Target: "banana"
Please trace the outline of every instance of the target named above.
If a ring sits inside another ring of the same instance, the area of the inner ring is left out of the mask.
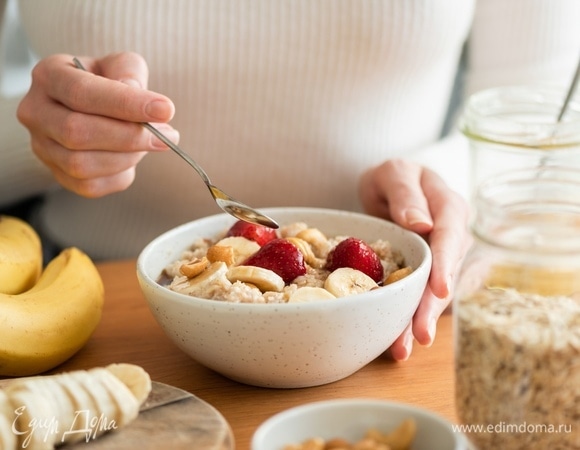
[[[12,421],[10,418],[14,411],[6,394],[0,389],[0,449],[7,450],[17,448],[17,439],[15,434],[12,429]]]
[[[327,260],[316,257],[312,248],[311,244],[303,239],[296,237],[287,237],[285,239],[293,244],[303,255],[305,262],[314,268],[322,268],[325,264]]]
[[[324,288],[318,287],[305,286],[297,289],[288,299],[288,303],[304,303],[316,301],[320,300],[324,300],[335,299],[336,296]]]
[[[230,236],[222,239],[217,242],[214,246],[232,247],[234,252],[234,260],[233,265],[239,265],[244,261],[250,256],[255,253],[260,249],[260,245],[256,242],[241,236]]]
[[[101,398],[105,399],[106,407],[110,408],[109,418],[112,418],[119,426],[123,426],[134,420],[138,416],[140,404],[129,388],[125,384],[109,371],[104,368],[96,368],[89,371],[88,377],[95,380],[90,382],[88,388],[92,391],[100,385],[101,393]]]
[[[207,290],[212,290],[217,289],[220,284],[229,283],[228,279],[226,278],[227,266],[224,262],[218,261],[211,264],[202,272],[198,275],[192,278],[183,280],[178,280],[171,286],[180,291],[188,295],[206,298],[207,296]]]
[[[370,277],[361,271],[348,267],[342,267],[331,272],[325,281],[324,288],[337,297],[343,297],[362,293],[379,287],[377,283]]]
[[[296,234],[296,237],[302,239],[310,244],[313,249],[317,257],[323,258],[329,252],[330,248],[330,244],[328,239],[324,233],[317,228],[307,228],[302,230]]]
[[[42,251],[40,238],[32,227],[24,221],[13,216],[0,215],[0,293],[9,294],[19,294],[31,288],[39,277],[42,269]]]
[[[410,274],[411,274],[413,270],[410,266],[407,266],[400,269],[396,270],[392,272],[387,276],[385,278],[383,282],[384,286],[385,285],[391,284],[404,278]]]
[[[111,371],[109,367],[98,367],[88,370],[80,370],[49,376],[40,376],[16,379],[0,392],[0,449],[27,448],[33,450],[51,450],[63,444],[96,438],[110,430],[125,426],[138,416],[140,407],[151,391],[151,381],[148,373],[138,366],[127,364],[115,365]],[[140,398],[134,396],[131,386],[138,387]],[[113,371],[123,376],[124,380],[117,377]],[[36,429],[35,423],[41,427]]]
[[[239,281],[255,285],[262,292],[270,291],[281,292],[285,285],[284,280],[277,274],[271,270],[255,266],[236,266],[228,268],[227,277],[232,283]]]
[[[82,384],[81,377],[87,375],[79,371],[75,371],[58,374],[58,376],[54,376],[63,393],[69,401],[75,411],[91,411],[98,411],[97,403],[96,405],[91,394]],[[63,437],[64,443],[69,443],[76,442],[82,439],[86,440],[86,435],[81,432],[87,429],[85,420],[78,420],[68,428],[73,432]],[[86,417],[81,418],[85,419]]]
[[[147,398],[152,388],[151,380],[147,372],[141,367],[136,365],[124,363],[116,363],[106,366],[107,371],[108,370],[127,386],[140,404],[142,404]]]
[[[91,259],[77,248],[72,247],[64,250],[49,263],[34,286],[21,294],[0,294],[0,376],[20,376],[35,375],[53,368],[68,359],[84,346],[100,321],[104,297],[104,289],[101,277]]]

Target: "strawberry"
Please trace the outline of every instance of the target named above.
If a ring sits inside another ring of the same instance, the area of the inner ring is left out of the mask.
[[[332,249],[327,258],[326,269],[332,272],[337,269],[343,267],[348,267],[359,270],[372,278],[375,282],[380,283],[383,278],[383,274],[384,270],[379,257],[367,243],[360,239],[353,237],[349,237],[340,242]]]
[[[239,220],[233,224],[226,234],[226,236],[241,236],[254,241],[261,246],[278,237],[275,230],[268,227]]]
[[[256,266],[271,270],[279,275],[284,281],[287,284],[291,283],[295,278],[306,273],[306,268],[303,255],[292,243],[284,239],[277,238],[268,242],[264,245],[255,253],[243,262],[242,265],[249,266]]]

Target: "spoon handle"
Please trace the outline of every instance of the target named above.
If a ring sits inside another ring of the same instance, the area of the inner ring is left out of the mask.
[[[141,124],[157,137],[191,166],[194,168],[203,180],[206,185],[211,185],[211,182],[206,172],[198,165],[196,161],[192,158],[179,147],[171,141],[162,133],[150,124],[151,123],[143,122]]]
[[[561,121],[568,107],[570,101],[573,96],[580,77],[580,59],[579,59],[575,74],[573,78],[569,88],[565,99],[557,119],[557,123]]]

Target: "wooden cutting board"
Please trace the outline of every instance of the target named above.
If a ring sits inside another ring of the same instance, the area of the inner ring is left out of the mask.
[[[142,411],[134,421],[122,428],[116,429],[97,438],[70,445],[59,446],[58,449],[75,450],[87,449],[94,450],[127,450],[131,449],[148,450],[170,449],[175,450],[190,450],[194,448],[198,450],[231,450],[235,448],[233,434],[229,425],[221,414],[212,406],[186,391],[161,383],[153,382],[150,396],[144,407],[159,401],[163,402],[168,398],[180,398],[177,401]],[[0,388],[4,387],[12,380],[0,380]]]

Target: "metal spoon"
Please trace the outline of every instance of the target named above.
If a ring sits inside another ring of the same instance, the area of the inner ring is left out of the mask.
[[[579,59],[575,73],[568,88],[564,101],[559,111],[559,113],[556,119],[555,126],[552,131],[550,139],[554,138],[557,132],[557,127],[562,121],[567,111],[570,102],[575,92],[580,76],[580,61]],[[539,163],[539,168],[542,169],[546,168],[550,162],[551,156],[546,155],[541,157]]]
[[[207,174],[199,164],[158,130],[149,123],[144,122],[140,124],[145,127],[190,165],[194,168],[208,188],[217,205],[225,212],[241,220],[265,226],[271,228],[276,229],[280,226],[273,219],[243,203],[233,198],[216,186],[212,184]],[[73,61],[76,67],[83,70],[86,70],[80,61],[74,56]]]
[[[561,122],[567,110],[569,103],[573,96],[580,77],[580,61],[579,59],[575,74],[572,80],[570,85],[566,96],[557,118],[557,123]]]

